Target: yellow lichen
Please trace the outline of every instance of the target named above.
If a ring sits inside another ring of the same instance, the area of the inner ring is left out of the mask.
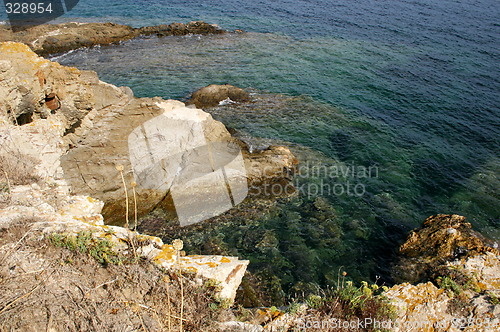
[[[97,203],[98,201],[93,198],[89,196],[88,195],[87,200],[91,203]]]
[[[42,58],[37,55],[26,45],[21,43],[13,42],[5,42],[0,44],[0,52],[14,54],[21,54],[21,53],[25,55],[25,61],[37,67],[50,62],[49,60]]]
[[[230,259],[226,257],[222,257],[220,261],[222,263],[230,263],[231,261]]]
[[[201,265],[207,265],[212,268],[216,267],[220,264],[218,264],[214,262],[207,262],[203,263],[199,262],[196,262],[196,264]]]
[[[154,259],[154,261],[160,263],[164,261],[173,261],[174,255],[175,257],[176,252],[172,247],[171,245],[165,244],[164,244],[161,249],[161,251]]]
[[[199,270],[194,267],[190,266],[183,269],[188,272],[197,273],[198,271]]]
[[[188,257],[194,259],[199,259],[204,257],[205,256],[197,255],[190,255],[186,257]]]

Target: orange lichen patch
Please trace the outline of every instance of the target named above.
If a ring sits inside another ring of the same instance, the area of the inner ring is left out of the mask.
[[[21,53],[19,52],[34,54],[34,53],[26,44],[14,42],[3,42],[5,43],[0,43],[0,51],[4,52],[17,53]]]
[[[276,319],[280,317],[285,313],[278,309],[264,308],[263,309],[259,309],[257,310],[257,314],[261,316],[264,316],[271,319],[272,320]]]
[[[222,257],[220,261],[222,263],[230,263],[231,261],[230,259],[226,257]]]
[[[92,225],[95,226],[97,222],[101,221],[101,216],[99,215],[95,215],[91,216],[86,216],[80,217],[74,216],[73,219],[87,223]]]
[[[196,264],[201,265],[208,265],[208,266],[213,268],[218,266],[220,264],[218,264],[214,262],[208,262],[204,263],[196,262]]]
[[[481,290],[482,291],[484,291],[488,289],[487,285],[483,282],[478,282],[477,285]]]
[[[142,234],[137,234],[136,236],[136,240],[140,242],[145,242],[149,241],[153,242],[157,240],[160,240],[156,237]]]
[[[197,269],[194,267],[191,266],[183,268],[185,271],[194,273],[198,273],[198,269]]]
[[[194,259],[200,259],[204,257],[205,256],[197,255],[190,255],[186,256],[186,257]]]
[[[99,237],[104,238],[108,240],[111,241],[114,239],[112,234],[106,233],[101,236]]]
[[[91,203],[96,203],[99,202],[95,199],[89,196],[88,195],[87,200]]]
[[[176,252],[171,245],[165,244],[164,244],[161,249],[161,251],[154,259],[155,262],[160,263],[163,261],[173,261],[173,259],[175,256]]]

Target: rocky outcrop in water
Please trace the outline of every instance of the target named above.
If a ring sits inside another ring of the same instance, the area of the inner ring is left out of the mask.
[[[40,55],[44,55],[65,52],[85,47],[114,44],[141,36],[156,35],[162,37],[176,35],[174,36],[193,34],[221,34],[227,32],[217,26],[200,21],[196,21],[185,24],[181,23],[164,24],[156,26],[138,28],[134,28],[129,26],[111,23],[75,23],[49,24],[32,27],[16,33],[4,26],[0,26],[0,42],[11,41],[21,42],[29,45],[31,49]]]
[[[409,233],[407,240],[399,249],[400,257],[399,261],[395,268],[394,276],[397,281],[414,283],[428,280],[437,269],[442,265],[458,259],[464,259],[489,252],[498,255],[498,251],[495,247],[495,243],[485,238],[479,233],[473,230],[471,224],[467,222],[465,217],[457,215],[441,215],[428,217],[420,228]]]
[[[198,108],[202,108],[211,107],[219,105],[219,103],[227,100],[229,102],[246,102],[250,101],[250,97],[249,93],[242,89],[228,84],[220,85],[213,84],[202,88],[194,92],[190,98],[187,103],[189,105],[194,104]]]
[[[396,285],[384,294],[396,308],[397,320],[392,331],[407,331],[412,329],[424,331],[491,331],[500,329],[500,304],[498,300],[500,293],[500,255],[496,243],[485,238],[480,234],[472,230],[471,224],[467,222],[465,217],[457,215],[437,215],[427,218],[422,227],[410,233],[406,241],[400,248],[401,258],[395,268],[395,278],[404,283]],[[420,282],[414,285],[403,281]]]

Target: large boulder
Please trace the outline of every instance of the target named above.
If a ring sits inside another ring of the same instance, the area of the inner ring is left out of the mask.
[[[242,89],[228,84],[220,85],[213,84],[202,88],[194,92],[190,98],[187,103],[189,105],[194,104],[198,108],[203,108],[216,106],[222,101],[229,99],[235,102],[246,102],[250,101],[250,97],[249,93]]]
[[[396,320],[390,324],[393,331],[407,331],[413,329],[425,331],[480,331],[484,332],[498,330],[500,322],[496,318],[500,312],[498,301],[500,294],[500,254],[496,248],[497,244],[474,231],[464,216],[440,214],[427,218],[421,228],[411,232],[406,241],[400,248],[400,259],[395,268],[395,280],[403,283],[395,285],[382,294],[394,305]]]
[[[107,223],[120,224],[145,214],[157,207],[174,210],[182,226],[208,219],[230,209],[245,199],[255,185],[266,183],[288,183],[297,160],[286,147],[273,147],[257,153],[250,153],[243,143],[233,137],[222,123],[214,120],[211,115],[199,109],[188,107],[178,101],[155,98],[135,98],[130,88],[119,88],[100,81],[95,73],[62,66],[39,57],[23,44],[9,42],[0,44],[0,91],[5,98],[0,105],[0,123],[3,122],[5,135],[1,135],[3,154],[22,147],[30,156],[38,160],[43,177],[66,181],[75,195],[89,195],[104,202],[103,214]],[[33,146],[34,140],[44,147]],[[53,137],[44,144],[43,139]]]
[[[440,214],[427,218],[420,228],[410,232],[405,243],[399,248],[399,260],[394,269],[394,277],[397,282],[410,282],[414,283],[428,280],[440,267],[447,263],[460,259],[464,259],[489,252],[499,255],[496,245],[493,241],[487,239],[479,233],[473,230],[471,224],[467,222],[465,217],[457,215],[450,215]]]

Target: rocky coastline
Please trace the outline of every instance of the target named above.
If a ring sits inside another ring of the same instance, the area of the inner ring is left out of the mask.
[[[137,166],[129,156],[138,155],[139,161],[147,156],[161,160],[167,158],[150,146],[130,144],[129,138],[137,127],[146,133],[150,128],[143,124],[167,113],[166,127],[154,127],[155,134],[139,136],[138,142],[156,140],[173,143],[172,147],[187,146],[194,137],[214,146],[221,143],[240,151],[250,192],[267,182],[287,184],[298,161],[287,147],[272,146],[262,151],[252,152],[223,125],[201,109],[228,98],[245,102],[250,98],[243,90],[229,86],[210,86],[194,94],[189,104],[158,98],[136,98],[129,88],[116,86],[100,81],[96,73],[63,66],[39,56],[85,47],[110,44],[144,35],[170,35],[226,33],[219,28],[203,22],[193,22],[136,29],[114,24],[69,24],[40,26],[15,35],[0,27],[0,158],[2,169],[0,176],[0,259],[0,284],[13,278],[40,277],[35,271],[49,270],[47,253],[41,254],[34,249],[21,248],[23,241],[53,238],[53,234],[78,237],[89,233],[94,241],[109,240],[114,252],[140,259],[168,271],[181,271],[192,276],[192,284],[202,285],[208,279],[218,283],[217,296],[232,303],[249,262],[236,257],[219,255],[206,256],[185,254],[176,244],[164,243],[161,239],[133,231],[133,224],[139,217],[159,208],[169,213],[173,212],[171,187],[150,187],[135,183]],[[381,291],[380,296],[388,300],[393,309],[391,331],[406,331],[412,328],[423,331],[491,331],[500,328],[500,256],[497,243],[481,237],[461,215],[437,215],[428,218],[420,228],[411,232],[399,251],[398,260],[393,267],[394,278],[400,283]],[[284,331],[298,329],[313,317],[314,302],[308,302],[293,312],[275,308],[258,312],[252,318],[238,322],[234,316],[219,317],[221,331],[263,331],[280,329]],[[42,287],[48,287],[47,279],[42,278],[45,284],[22,293],[13,292],[0,299],[0,318]],[[160,164],[165,176],[174,175],[184,160],[200,163],[207,158],[203,151],[195,150],[178,156],[179,163]],[[161,321],[145,314],[119,327],[146,326],[152,330],[161,330]],[[197,186],[207,190],[201,193],[188,190],[182,193],[196,201],[208,195],[213,182],[197,182]],[[7,237],[23,220],[31,220],[25,234]],[[43,321],[48,330],[58,331],[49,315]],[[123,311],[146,311],[144,307],[124,306]],[[313,321],[310,331],[337,331],[342,329],[316,328]],[[225,174],[230,184],[236,184],[237,174]],[[133,196],[136,201],[136,211],[127,209]],[[110,280],[94,286],[100,288],[119,277],[111,275]],[[358,331],[374,330],[374,326],[365,327]],[[72,294],[71,285],[65,285],[67,293]]]
[[[81,48],[114,44],[142,36],[146,36],[155,35],[159,37],[172,36],[179,36],[193,34],[205,35],[212,34],[223,34],[228,32],[215,25],[209,24],[202,21],[194,21],[186,24],[182,23],[163,24],[155,26],[150,26],[138,28],[134,28],[130,26],[112,23],[76,23],[46,24],[32,27],[18,32],[14,32],[6,26],[0,26],[0,42],[13,41],[20,42],[26,44],[35,52],[39,55],[45,56],[50,54],[61,53]]]

